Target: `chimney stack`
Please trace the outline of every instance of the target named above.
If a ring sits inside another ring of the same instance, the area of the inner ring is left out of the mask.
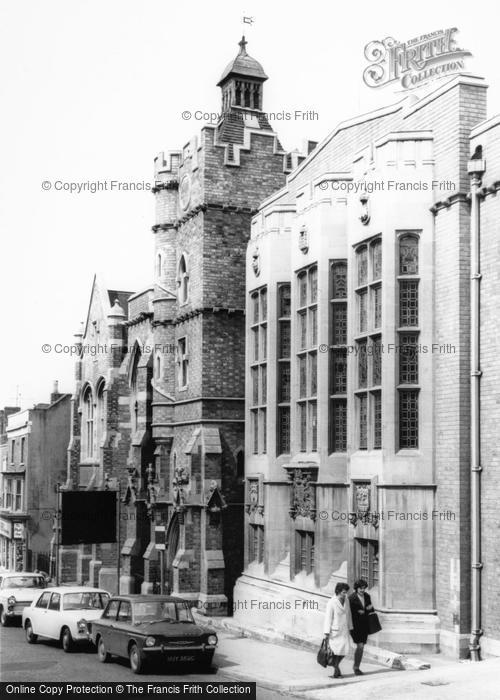
[[[50,396],[50,404],[52,404],[59,399],[62,395],[58,390],[58,381],[54,379],[53,387],[53,391]]]

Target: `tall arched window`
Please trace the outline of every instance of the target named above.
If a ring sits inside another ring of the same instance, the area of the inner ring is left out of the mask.
[[[130,377],[131,397],[130,395],[131,402],[130,406],[131,412],[132,432],[136,432],[138,430],[139,420],[139,408],[138,395],[139,391],[138,368],[141,357],[141,353],[137,345],[134,352],[132,369]]]
[[[178,278],[179,290],[179,302],[182,304],[187,302],[188,298],[189,290],[189,286],[188,282],[189,278],[187,270],[186,260],[184,255],[182,255],[179,262]]]
[[[162,276],[162,257],[161,253],[157,253],[156,264],[156,276],[159,280]]]
[[[158,380],[162,379],[161,378],[161,359],[160,355],[156,355],[155,368],[155,378]]]
[[[83,417],[83,426],[82,424],[84,441],[83,457],[89,459],[93,458],[94,454],[94,406],[92,392],[91,388],[89,386],[85,391],[83,401],[84,406]]]
[[[99,449],[105,432],[105,406],[104,393],[105,383],[102,379],[98,384],[96,392],[96,448]]]

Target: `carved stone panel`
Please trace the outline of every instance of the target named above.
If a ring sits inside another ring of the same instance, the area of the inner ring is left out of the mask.
[[[315,521],[316,515],[316,494],[314,482],[318,468],[297,468],[289,469],[289,478],[291,482],[291,495],[290,516],[294,519],[299,516],[308,517]]]

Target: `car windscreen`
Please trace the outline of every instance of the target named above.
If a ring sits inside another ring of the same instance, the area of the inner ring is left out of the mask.
[[[67,611],[71,610],[96,609],[103,610],[108,602],[109,598],[108,594],[97,592],[84,592],[82,593],[72,593],[64,594],[63,599],[63,609]]]
[[[42,577],[32,576],[28,577],[21,576],[17,577],[10,577],[4,578],[2,584],[2,588],[38,588],[42,589],[46,587],[44,578]]]
[[[151,622],[155,621],[176,622],[194,622],[189,605],[186,603],[179,603],[167,601],[148,601],[146,602],[135,602],[133,605],[133,616],[134,622]]]

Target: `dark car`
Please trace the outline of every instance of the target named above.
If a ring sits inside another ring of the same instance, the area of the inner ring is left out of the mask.
[[[173,596],[147,595],[118,595],[110,599],[101,617],[89,623],[91,640],[96,644],[98,659],[104,663],[110,660],[111,655],[128,658],[133,673],[141,673],[148,661],[157,661],[171,669],[187,664],[195,664],[205,670],[210,670],[217,641],[217,636],[213,630],[196,624],[192,615],[189,602]]]

